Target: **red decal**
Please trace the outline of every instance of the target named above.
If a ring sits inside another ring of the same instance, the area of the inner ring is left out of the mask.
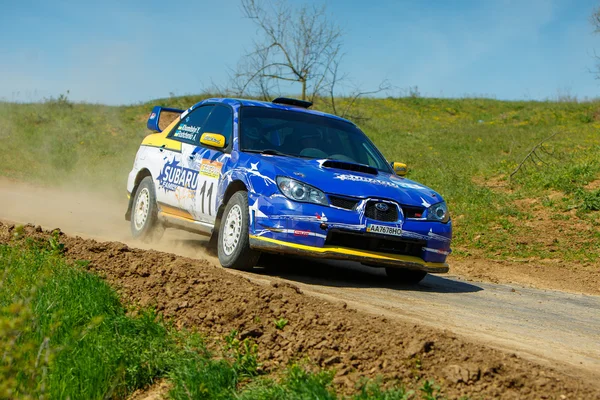
[[[294,236],[309,236],[310,232],[311,231],[294,230]]]

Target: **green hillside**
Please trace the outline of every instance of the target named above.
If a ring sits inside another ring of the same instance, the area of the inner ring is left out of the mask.
[[[374,141],[389,160],[407,162],[410,170],[409,177],[434,188],[447,199],[455,224],[454,256],[482,255],[495,258],[535,257],[594,262],[600,251],[599,217],[600,201],[600,102],[561,102],[501,101],[486,99],[387,98],[359,100],[351,112],[355,121]],[[187,96],[158,100],[143,104],[119,107],[71,103],[63,97],[39,104],[0,103],[0,142],[2,146],[0,175],[37,184],[74,186],[123,193],[127,175],[140,142],[148,132],[145,126],[147,116],[152,106],[157,104],[185,108],[206,96]],[[546,142],[510,181],[508,176],[535,145],[555,132],[556,136]],[[553,241],[538,239],[539,229],[555,229]],[[328,111],[326,107],[318,103],[315,108]]]

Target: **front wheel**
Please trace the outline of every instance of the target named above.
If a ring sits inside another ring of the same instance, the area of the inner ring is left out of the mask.
[[[386,267],[386,273],[388,277],[395,281],[399,283],[412,284],[416,284],[423,280],[428,273],[424,271],[402,268]]]
[[[230,199],[225,208],[219,229],[218,242],[218,257],[222,267],[240,270],[250,270],[255,266],[258,260],[260,253],[250,248],[249,241],[249,222],[248,199],[246,191],[237,191]]]
[[[135,193],[130,224],[132,236],[137,239],[148,241],[158,240],[164,232],[164,228],[158,220],[158,211],[156,201],[156,197],[153,182],[151,176],[146,176],[139,184]]]

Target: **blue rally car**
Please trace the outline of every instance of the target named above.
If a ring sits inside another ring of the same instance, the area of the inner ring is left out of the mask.
[[[375,267],[385,267],[389,277],[407,282],[419,282],[428,272],[443,273],[448,271],[446,259],[449,254],[452,228],[447,206],[442,197],[432,189],[405,178],[406,164],[388,162],[363,132],[353,123],[341,118],[308,109],[312,103],[279,97],[272,102],[218,98],[210,98],[184,110],[155,107],[148,118],[148,128],[156,132],[143,140],[128,178],[129,207],[126,213],[134,238],[149,239],[167,227],[175,227],[211,236],[211,241],[217,245],[219,261],[226,268],[252,269],[262,252],[356,261]]]

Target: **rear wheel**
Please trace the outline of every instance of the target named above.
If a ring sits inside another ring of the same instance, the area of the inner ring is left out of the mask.
[[[227,204],[223,214],[219,230],[218,243],[218,257],[220,262],[223,267],[241,270],[250,270],[255,266],[260,256],[260,253],[250,248],[249,241],[249,221],[248,200],[246,191],[237,191],[230,199]]]
[[[158,240],[164,232],[164,228],[158,220],[158,211],[156,201],[156,197],[153,182],[151,176],[146,176],[140,183],[137,188],[133,202],[130,224],[132,237],[146,241]]]
[[[428,273],[424,271],[402,268],[386,267],[386,273],[388,277],[395,281],[399,283],[412,284],[416,284],[420,282]]]

